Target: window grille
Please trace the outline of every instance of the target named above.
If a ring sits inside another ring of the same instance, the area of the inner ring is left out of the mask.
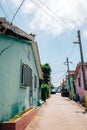
[[[26,64],[22,64],[22,72],[21,81],[22,85],[26,86],[30,86],[31,88],[32,84],[32,69]]]

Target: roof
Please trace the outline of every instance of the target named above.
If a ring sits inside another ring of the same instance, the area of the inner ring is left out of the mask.
[[[77,76],[80,69],[82,67],[81,62],[79,62],[76,67],[75,74],[75,79],[76,77]],[[85,68],[87,66],[87,62],[85,62],[84,65]]]
[[[21,39],[29,41],[31,44],[33,49],[35,60],[38,71],[39,77],[41,80],[43,78],[42,73],[40,60],[38,48],[37,43],[35,41],[34,36],[36,36],[32,34],[28,34],[21,29],[14,25],[13,25],[6,20],[6,18],[0,18],[0,34],[6,34],[12,36],[17,37]]]
[[[38,42],[34,42],[32,41],[31,43],[33,48],[34,54],[36,61],[37,67],[39,71],[38,70],[39,74],[40,79],[43,79],[41,67],[39,54],[37,43]]]
[[[28,34],[21,29],[19,28],[15,25],[14,25],[6,20],[6,18],[2,17],[4,18],[0,18],[0,34],[6,34],[11,35],[17,37],[21,39],[32,41],[34,41],[34,37],[30,34]]]
[[[70,74],[74,75],[75,73],[75,71],[74,70],[70,70]]]

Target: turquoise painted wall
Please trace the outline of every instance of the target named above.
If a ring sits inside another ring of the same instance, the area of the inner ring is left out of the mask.
[[[72,95],[72,99],[73,99],[75,92],[75,91],[74,84],[75,86],[74,82],[74,78],[73,74],[70,74],[70,83]]]
[[[34,85],[34,75],[38,76],[37,77],[37,79],[39,79],[38,75],[37,67],[36,66],[31,44],[26,41],[20,40],[22,39],[17,39],[17,38],[6,35],[0,35],[0,54],[2,50],[8,47],[0,56],[0,121],[5,121],[7,120],[14,115],[20,112],[24,109],[29,107],[29,91],[30,87],[24,88],[21,87],[21,66],[22,62],[29,65],[31,68],[33,73],[32,77],[33,87],[32,85],[33,91],[33,105],[36,106],[38,101],[38,94],[39,80],[37,82],[37,87],[35,90]],[[30,53],[30,61],[28,58],[28,50]]]
[[[65,83],[66,81],[66,87],[69,92],[69,82],[67,78],[66,77]]]

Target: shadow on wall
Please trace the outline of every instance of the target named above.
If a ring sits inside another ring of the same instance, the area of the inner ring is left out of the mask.
[[[12,105],[11,110],[11,116],[15,116],[13,115],[18,114],[19,110],[18,109],[18,103],[16,103]]]

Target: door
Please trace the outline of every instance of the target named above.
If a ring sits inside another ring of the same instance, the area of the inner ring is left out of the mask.
[[[33,104],[33,87],[31,86],[29,90],[29,106],[32,106]]]

